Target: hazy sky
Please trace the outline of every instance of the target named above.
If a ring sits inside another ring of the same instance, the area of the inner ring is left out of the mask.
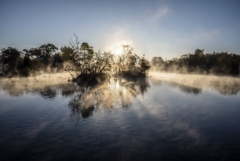
[[[51,43],[59,47],[68,46],[70,38],[76,33],[81,41],[87,42],[97,50],[114,50],[121,44],[128,44],[134,47],[135,52],[139,55],[145,54],[149,60],[154,56],[160,56],[164,58],[170,59],[174,57],[180,57],[181,54],[193,53],[196,48],[205,49],[205,53],[216,51],[227,51],[230,53],[240,53],[240,0],[209,0],[205,1],[201,0],[191,0],[187,1],[179,0],[130,0],[126,1],[120,0],[98,0],[94,1],[88,0],[84,1],[78,0],[70,0],[66,1],[58,0],[43,0],[39,1],[33,0],[0,0],[0,48],[15,47],[20,50],[25,48],[38,47],[43,44]]]

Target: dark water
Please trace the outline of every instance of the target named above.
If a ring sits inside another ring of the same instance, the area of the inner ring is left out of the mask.
[[[240,160],[240,94],[235,87],[219,88],[194,88],[173,83],[150,79],[135,81],[126,81],[122,80],[118,83],[112,79],[111,84],[99,86],[94,88],[82,88],[73,83],[64,83],[46,86],[26,88],[18,88],[15,83],[1,85],[0,94],[0,160],[161,160]]]

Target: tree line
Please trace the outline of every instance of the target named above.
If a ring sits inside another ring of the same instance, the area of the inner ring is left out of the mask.
[[[97,74],[106,74],[110,75],[115,73],[136,75],[145,75],[146,71],[150,69],[150,63],[144,56],[140,57],[136,54],[131,46],[127,45],[122,45],[122,53],[118,55],[111,52],[103,51],[99,51],[95,52],[92,46],[85,42],[80,43],[77,36],[75,35],[75,39],[70,41],[70,46],[64,46],[60,48],[60,52],[56,51],[59,49],[54,45],[49,43],[36,48],[26,49],[20,51],[13,47],[3,48],[0,55],[0,64],[2,73],[1,74],[8,77],[15,76],[29,76],[32,74],[36,74],[37,72],[42,70],[46,72],[50,72],[54,71],[58,72],[63,70],[70,71],[74,71],[80,74],[96,75]]]
[[[185,54],[183,55],[179,58],[172,58],[174,59],[164,61],[161,57],[154,57],[151,61],[151,66],[157,70],[167,72],[188,73],[207,74],[228,75],[234,75],[236,76],[240,74],[240,55],[234,54],[233,53],[229,54],[226,52],[216,52],[204,54],[204,50],[196,49],[194,53],[195,54]]]
[[[63,64],[63,62],[59,54],[55,53],[55,51],[59,49],[54,45],[52,44],[44,44],[37,48],[25,49],[21,51],[20,51],[13,47],[3,48],[0,55],[0,63],[2,75],[10,77],[15,76],[28,76],[31,74],[36,74],[36,72],[42,70],[47,71],[48,68],[53,69],[59,70],[63,68],[62,62]]]

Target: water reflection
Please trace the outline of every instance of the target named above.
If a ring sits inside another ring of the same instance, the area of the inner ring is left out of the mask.
[[[213,89],[224,95],[236,95],[240,90],[240,83],[235,81],[231,83],[224,82],[220,80],[215,80],[208,84],[208,86],[204,86],[200,84],[193,86],[192,84],[188,86],[181,82],[169,81],[159,79],[149,78],[140,78],[136,79],[130,78],[126,79],[120,77],[113,79],[109,82],[107,81],[104,83],[94,86],[79,86],[77,83],[67,82],[67,76],[63,79],[51,79],[50,82],[48,78],[44,80],[45,76],[43,77],[33,79],[29,78],[0,79],[1,83],[0,87],[7,93],[11,96],[20,96],[25,94],[23,93],[30,93],[39,95],[45,99],[55,99],[59,93],[64,97],[69,98],[68,107],[70,108],[72,115],[75,115],[79,118],[87,118],[93,115],[95,111],[100,110],[110,110],[114,108],[127,108],[130,106],[137,95],[144,95],[144,94],[150,86],[149,79],[151,84],[161,86],[164,84],[166,84],[172,87],[177,88],[182,92],[185,93],[197,95],[202,94],[203,88]]]
[[[178,88],[181,92],[186,93],[197,95],[201,94],[202,92],[202,88],[198,88],[184,85],[177,83],[164,81],[156,79],[151,79],[151,83],[155,85],[163,85],[163,83],[164,83],[171,86],[171,87]]]
[[[119,82],[117,80],[116,88],[117,86],[117,91],[119,87]]]
[[[61,88],[63,91],[66,90],[68,91],[69,89],[73,90],[74,88],[75,87],[70,88],[69,85],[72,84],[67,81],[68,80],[70,75],[68,74],[63,73],[60,78],[57,74],[50,74],[46,75],[42,74],[35,77],[21,78],[9,78],[11,79],[4,78],[0,79],[0,88],[4,90],[8,95],[15,97],[21,96],[25,93],[40,94],[44,98],[48,99],[52,99],[56,97],[57,93],[57,89]]]
[[[149,78],[129,79],[117,78],[119,79],[113,79],[109,82],[104,83],[104,84],[92,87],[91,86],[83,87],[71,82],[67,82],[68,76],[67,74],[65,77],[58,77],[57,79],[53,76],[49,76],[46,79],[45,76],[41,76],[34,78],[20,78],[4,79],[0,79],[0,88],[11,96],[17,97],[21,96],[25,93],[39,94],[45,99],[53,99],[57,96],[59,92],[64,97],[72,97],[72,99],[69,103],[69,106],[74,107],[84,108],[93,107],[99,107],[103,106],[106,108],[112,107],[114,103],[121,104],[121,107],[128,107],[131,103],[134,98],[139,94],[144,95],[148,88],[150,88],[149,82]],[[203,89],[217,90],[221,95],[237,95],[240,90],[240,81],[237,80],[230,82],[228,80],[219,78],[214,80],[208,81],[203,82],[194,80],[193,82],[198,82],[196,83],[191,83],[184,81],[172,79],[173,80],[169,80],[162,78],[158,79],[154,78],[150,78],[152,84],[157,85],[167,84],[172,87],[177,88],[182,92],[197,95],[201,94]]]
[[[45,99],[54,99],[55,98],[57,94],[55,89],[48,86],[49,87],[44,87],[40,92],[39,90],[40,95]]]
[[[108,110],[114,108],[122,107],[123,108],[128,108],[131,104],[134,98],[139,94],[144,95],[144,94],[150,86],[148,81],[146,78],[132,79],[131,80],[127,79],[117,78],[119,79],[112,79],[109,84],[108,82],[107,82],[103,84],[92,87],[91,86],[85,87],[87,86],[81,87],[79,86],[77,89],[78,91],[73,97],[68,104],[73,114],[80,114],[82,118],[86,118],[93,115],[94,110],[100,109]]]
[[[30,160],[36,156],[41,160],[46,160],[50,158],[54,160],[96,160],[101,157],[104,160],[161,160],[184,160],[197,157],[201,160],[211,157],[216,160],[226,157],[227,160],[233,160],[239,153],[239,130],[238,126],[239,118],[239,96],[225,97],[215,92],[205,92],[207,86],[193,86],[178,82],[144,78],[138,79],[126,79],[116,78],[97,86],[80,86],[75,83],[69,82],[64,78],[45,82],[38,77],[38,83],[34,80],[25,79],[21,81],[14,79],[4,81],[0,79],[0,99],[1,104],[0,113],[0,136],[0,148],[5,149],[6,156],[13,160]],[[209,86],[208,89],[220,90],[219,86],[226,91],[230,91],[231,95],[238,91],[238,87],[230,90],[231,85],[221,83],[214,86]],[[115,154],[112,158],[108,153]],[[23,95],[20,99],[15,97]],[[81,120],[76,122],[76,117]],[[7,94],[11,96],[1,97]],[[216,157],[211,155],[216,153]]]
[[[30,79],[32,78],[26,78],[18,79],[20,78],[6,79],[1,79],[1,88],[7,93],[11,96],[21,96],[25,93],[30,93],[39,95],[45,99],[52,100],[56,98],[59,93],[62,97],[70,98],[68,105],[71,110],[73,115],[77,115],[83,117],[81,118],[86,118],[93,115],[93,112],[98,109],[109,110],[113,108],[128,108],[131,104],[137,95],[144,95],[144,94],[150,86],[148,80],[144,77],[139,78],[135,79],[131,78],[123,78],[119,77],[98,85],[90,86],[79,86],[78,84],[66,81],[66,79],[55,79],[51,80],[47,79],[44,80],[45,76],[41,80],[38,78]]]
[[[229,77],[225,78],[226,77],[207,76],[203,76],[188,78],[182,77],[184,78],[182,78],[178,76],[177,77],[173,76],[169,78],[162,77],[158,77],[150,76],[151,77],[151,81],[156,84],[162,84],[163,82],[170,85],[170,86],[179,88],[179,90],[185,93],[188,93],[197,95],[201,94],[203,89],[208,89],[218,91],[220,94],[225,95],[231,96],[232,95],[237,95],[240,91],[240,79],[238,78],[233,78]]]

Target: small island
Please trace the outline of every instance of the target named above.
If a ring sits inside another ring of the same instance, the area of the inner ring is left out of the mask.
[[[55,45],[51,44],[44,44],[37,48],[25,49],[23,51],[19,51],[15,48],[9,47],[6,49],[2,49],[0,58],[1,62],[1,76],[9,78],[18,76],[22,77],[35,76],[42,72],[47,73],[56,73],[67,72],[73,77],[67,81],[71,81],[76,82],[81,85],[87,84],[92,85],[98,83],[104,82],[106,80],[110,80],[111,77],[115,77],[116,80],[119,77],[146,77],[146,73],[150,68],[150,62],[146,59],[144,55],[141,57],[134,53],[134,51],[132,47],[128,45],[122,45],[119,50],[120,52],[115,53],[108,51],[100,51],[94,52],[94,48],[86,42],[80,43],[77,36],[74,33],[75,39],[70,41],[70,46],[65,46],[60,48],[60,52],[55,52],[59,49]]]

